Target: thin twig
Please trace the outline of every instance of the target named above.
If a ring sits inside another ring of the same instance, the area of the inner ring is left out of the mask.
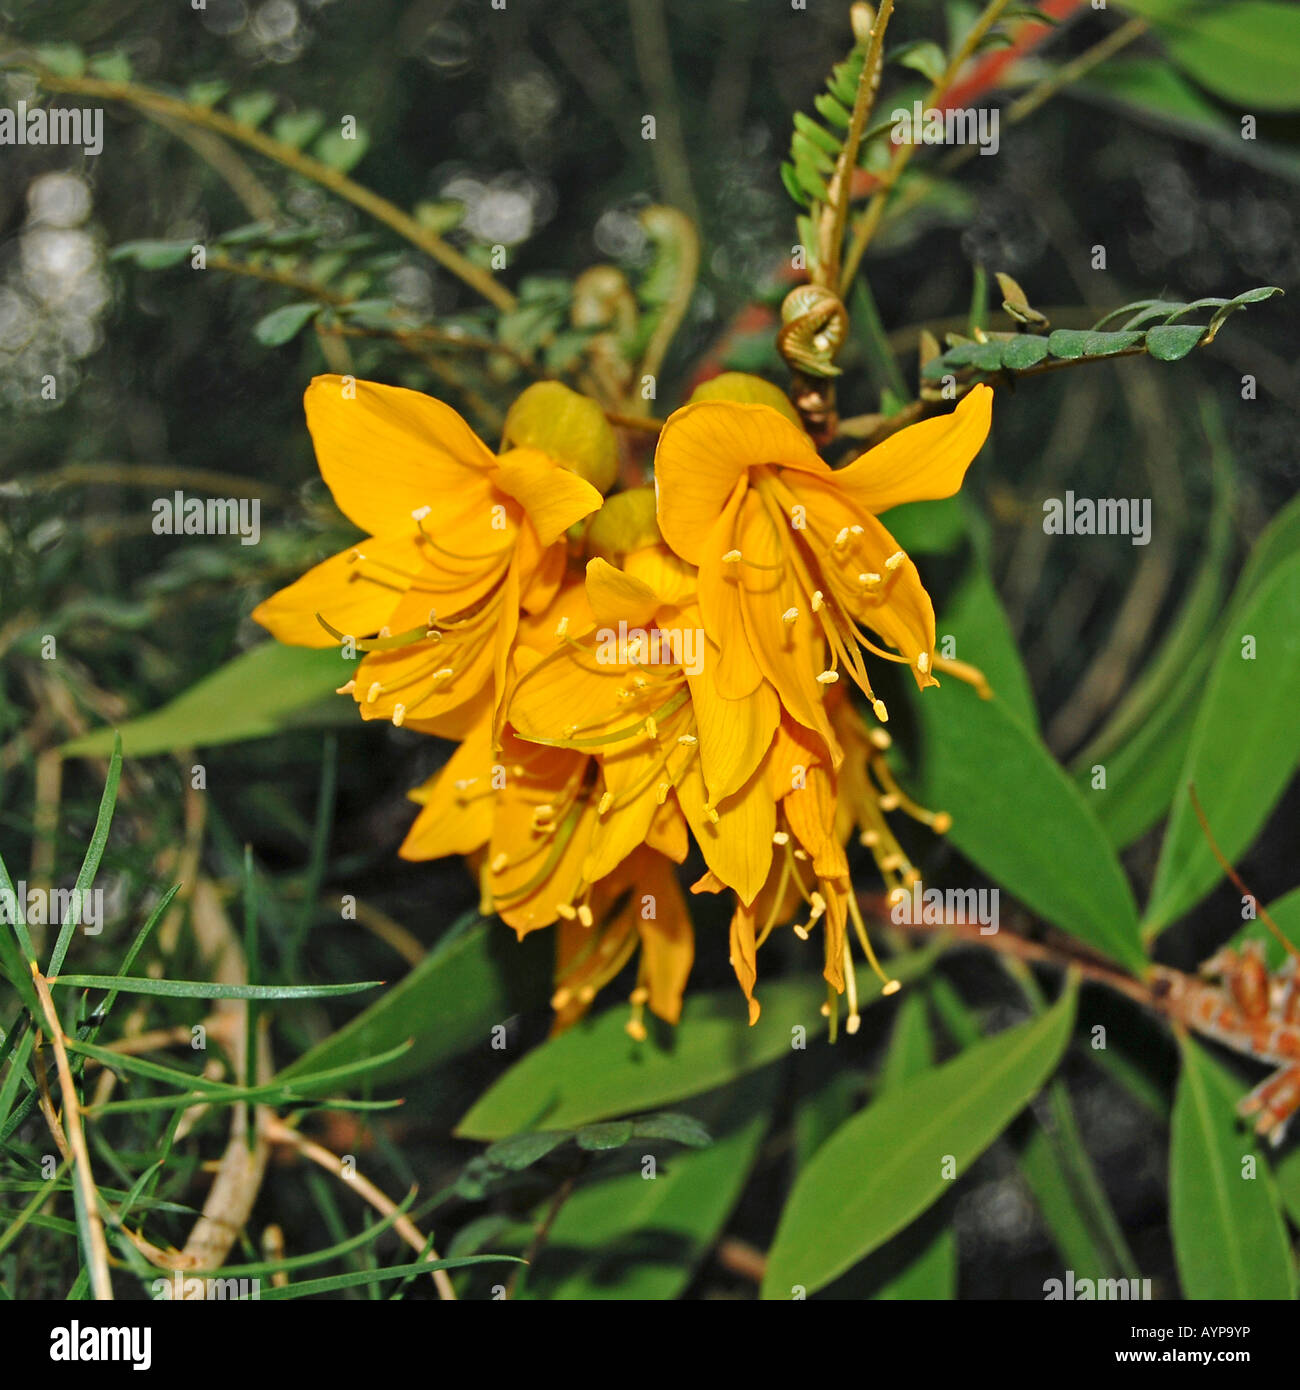
[[[440,1258],[427,1239],[408,1217],[398,1214],[399,1207],[357,1169],[346,1174],[342,1159],[323,1146],[309,1139],[277,1117],[269,1121],[264,1131],[270,1142],[287,1144],[359,1193],[369,1204],[386,1217],[395,1217],[392,1228],[419,1254],[426,1253],[431,1262]],[[430,1272],[441,1299],[454,1302],[457,1296],[447,1272],[441,1268]]]
[[[64,1118],[73,1159],[73,1176],[79,1187],[87,1237],[91,1284],[95,1298],[100,1301],[112,1301],[114,1297],[109,1268],[108,1248],[99,1206],[99,1195],[94,1182],[74,1079],[64,1043],[62,1027],[44,976],[33,966],[32,977],[48,1026],[48,1035],[54,1051],[59,1075]]]

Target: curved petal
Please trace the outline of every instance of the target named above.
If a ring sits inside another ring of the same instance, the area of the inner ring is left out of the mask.
[[[649,622],[661,604],[660,597],[650,585],[598,557],[590,560],[586,568],[586,592],[595,621],[600,624],[613,624],[623,620],[629,627],[639,627]]]
[[[753,465],[770,464],[817,473],[829,471],[807,434],[773,407],[718,400],[689,405],[673,412],[660,435],[655,458],[657,513],[661,531],[669,546],[684,559],[700,565],[711,531],[741,476]]]
[[[549,546],[559,539],[572,524],[598,509],[603,497],[590,483],[566,469],[538,449],[520,447],[509,451],[500,457],[493,476],[496,487],[520,503],[532,523],[543,546]]]
[[[412,512],[450,498],[465,499],[467,488],[486,508],[490,495],[489,472],[496,458],[455,411],[433,398],[408,389],[326,375],[313,378],[303,399],[321,473],[341,511],[370,535],[399,531],[411,524]]]
[[[419,788],[408,795],[423,806],[397,853],[406,860],[425,860],[458,854],[470,854],[488,842],[491,832],[496,799],[491,784],[491,726],[488,718],[480,718],[443,767]]]
[[[739,790],[749,779],[769,748],[780,718],[780,705],[775,690],[763,680],[750,695],[736,700],[725,699],[718,691],[716,682],[717,648],[705,640],[703,668],[698,674],[686,673],[695,717],[701,767],[709,799],[714,805]]]
[[[763,677],[750,647],[741,612],[741,583],[735,565],[721,558],[733,549],[737,519],[747,493],[743,478],[738,482],[710,534],[699,570],[699,606],[705,632],[720,650],[715,680],[720,694],[727,698],[742,698],[754,692]]]
[[[775,828],[775,804],[767,793],[766,779],[757,772],[740,791],[719,805],[711,815],[706,808],[704,784],[698,759],[694,759],[676,782],[677,797],[709,869],[737,893],[742,903],[751,904],[765,882],[771,864],[773,848],[772,838]]]
[[[983,383],[973,388],[949,415],[909,425],[834,474],[835,482],[868,512],[875,514],[905,502],[944,498],[958,492],[967,469],[983,445],[990,429],[993,391]]]
[[[310,569],[301,578],[267,598],[253,610],[252,617],[282,642],[311,647],[337,646],[337,640],[320,624],[317,613],[339,631],[359,637],[372,635],[388,624],[402,599],[405,585],[387,566],[414,574],[423,565],[417,534],[383,540],[372,537],[333,556]],[[367,564],[360,557],[373,555],[379,563]]]

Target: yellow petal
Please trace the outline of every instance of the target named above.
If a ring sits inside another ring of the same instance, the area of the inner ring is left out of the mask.
[[[743,508],[736,535],[744,555],[755,563],[741,566],[741,609],[745,635],[759,669],[775,689],[787,714],[822,737],[837,764],[841,756],[824,704],[824,687],[815,679],[825,664],[825,640],[820,626],[810,611],[802,611],[795,623],[784,622],[783,613],[807,608],[802,589],[784,551],[785,541],[756,493],[749,495]]]
[[[807,435],[780,412],[766,405],[748,405],[722,401],[706,401],[674,411],[661,433],[656,451],[655,468],[659,526],[667,543],[682,558],[701,565],[711,531],[738,482],[751,465],[772,464],[813,472],[829,472]]]
[[[689,838],[687,824],[676,799],[670,796],[663,805],[658,807],[646,835],[646,845],[678,864],[684,863],[689,851]]]
[[[496,798],[491,785],[491,720],[481,717],[469,735],[455,750],[443,768],[409,796],[423,805],[398,852],[406,860],[427,860],[455,854],[471,854],[489,841]]]
[[[500,457],[493,479],[499,489],[519,502],[529,517],[543,546],[549,546],[559,539],[572,524],[598,509],[602,502],[601,494],[590,484],[536,449],[516,447]]]
[[[752,694],[762,680],[762,672],[755,659],[744,628],[741,606],[742,580],[736,564],[721,558],[733,550],[738,515],[747,495],[746,484],[742,477],[726,503],[711,532],[699,570],[699,605],[705,632],[718,647],[719,655],[715,678],[719,693],[726,698],[737,699]]]
[[[960,489],[966,470],[985,442],[990,428],[993,391],[983,383],[973,388],[950,414],[911,425],[893,435],[834,474],[835,482],[868,512],[878,513],[905,502],[949,497]]]
[[[766,780],[761,772],[755,774],[742,790],[715,808],[718,820],[714,821],[705,808],[705,789],[697,758],[676,781],[677,797],[708,867],[736,892],[743,904],[751,904],[766,879],[772,857],[772,837],[775,827],[775,805],[767,791]]]
[[[712,643],[704,641],[703,670],[697,674],[687,673],[696,725],[702,771],[709,797],[715,804],[736,792],[750,777],[768,749],[779,720],[780,708],[775,690],[764,680],[751,694],[738,700],[728,700],[719,694],[716,681],[718,654]]]
[[[631,905],[642,944],[642,960],[639,977],[649,991],[649,1009],[670,1024],[679,1022],[683,993],[694,961],[694,935],[689,914],[671,863],[662,856],[643,847],[630,862],[635,895]]]
[[[318,621],[318,613],[337,630],[358,637],[373,635],[388,624],[403,595],[389,571],[378,564],[365,564],[356,558],[363,552],[407,572],[418,572],[422,562],[416,535],[386,540],[370,538],[318,564],[293,583],[267,598],[253,610],[252,617],[282,642],[311,647],[337,646],[337,640]]]
[[[441,505],[447,499],[469,500],[486,511],[490,503],[489,471],[496,459],[455,410],[432,398],[411,390],[364,381],[346,383],[341,376],[314,377],[304,396],[306,415],[322,475],[342,513],[371,535],[397,532],[412,524],[412,513],[423,507]]]
[[[832,878],[847,875],[848,866],[843,848],[836,837],[836,803],[835,790],[830,776],[822,766],[808,769],[801,786],[792,789],[784,799],[783,806],[791,830],[811,859],[814,871],[820,878]]]
[[[650,585],[601,559],[596,557],[588,562],[586,569],[586,592],[596,623],[613,625],[622,620],[630,627],[641,627],[652,619],[661,602],[659,597]]]
[[[761,1011],[760,1006],[753,993],[757,977],[756,954],[755,917],[752,909],[739,904],[733,914],[730,925],[729,942],[731,963],[748,1002],[750,1026],[757,1022]]]

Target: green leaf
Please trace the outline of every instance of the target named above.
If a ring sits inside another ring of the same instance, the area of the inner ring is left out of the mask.
[[[941,79],[948,65],[948,57],[938,44],[929,40],[916,40],[901,45],[886,55],[886,60],[915,71],[935,83]]]
[[[140,240],[120,244],[110,252],[109,259],[114,261],[128,259],[143,269],[163,269],[177,264],[191,254],[193,244],[189,241]]]
[[[227,104],[227,112],[236,121],[254,128],[258,127],[275,108],[279,99],[271,92],[259,91],[233,97]]]
[[[268,642],[242,654],[158,710],[124,723],[120,729],[125,753],[136,757],[188,747],[207,747],[261,737],[309,722],[308,714],[349,678],[352,664],[342,659],[338,648],[312,649]],[[72,740],[60,748],[64,756],[102,756],[111,750],[115,731],[102,728]]]
[[[119,49],[94,55],[88,60],[87,67],[92,74],[105,81],[124,83],[132,81],[133,77],[132,65],[127,54]]]
[[[821,1288],[916,1219],[949,1187],[944,1166],[950,1161],[958,1174],[967,1169],[1039,1090],[1057,1066],[1070,1038],[1076,994],[1070,987],[1049,1013],[970,1047],[952,1061],[887,1094],[848,1121],[821,1148],[797,1180],[778,1225],[762,1286],[763,1298],[789,1298],[798,1287],[811,1292]]]
[[[1300,722],[1295,719],[1294,692],[1300,684],[1300,631],[1295,618],[1300,609],[1300,558],[1298,554],[1280,566],[1233,616],[1220,641],[1182,769],[1146,915],[1145,931],[1153,936],[1195,905],[1218,881],[1222,874],[1193,810],[1187,786],[1193,784],[1223,853],[1232,861],[1251,843],[1300,762]],[[1243,656],[1243,642],[1249,637],[1255,644],[1254,660]]]
[[[1047,338],[1040,335],[1018,334],[1002,344],[1002,365],[1013,370],[1025,370],[1046,360],[1050,352]]]
[[[332,1067],[356,1057],[383,1053],[407,1038],[415,1039],[408,1053],[370,1075],[373,1082],[392,1082],[432,1070],[450,1058],[476,1047],[489,1052],[493,1026],[546,999],[550,976],[547,944],[537,932],[518,942],[500,922],[480,919],[475,911],[459,921],[438,946],[362,1014],[287,1066],[279,1075],[282,1080]],[[508,1127],[486,1137],[502,1138],[514,1132]]]
[[[1206,328],[1194,325],[1168,324],[1150,328],[1146,334],[1147,352],[1158,360],[1169,362],[1180,360],[1196,348],[1206,333]]]
[[[1093,330],[1079,330],[1059,329],[1052,332],[1047,339],[1048,349],[1053,356],[1067,360],[1102,357],[1126,350],[1141,343],[1142,334],[1134,332],[1104,332]]]
[[[950,1300],[956,1297],[958,1280],[958,1259],[956,1233],[947,1220],[935,1223],[935,1230],[923,1230],[923,1218],[877,1251],[873,1260],[887,1271],[870,1296],[880,1301],[929,1300]],[[897,1093],[934,1068],[934,1046],[924,995],[912,991],[900,1005],[880,1078],[880,1095]]]
[[[295,148],[302,148],[319,133],[324,124],[324,117],[321,112],[311,109],[300,112],[283,113],[273,124],[272,133],[276,139]]]
[[[1131,970],[1142,971],[1147,963],[1139,939],[1136,906],[1124,871],[1084,797],[1036,735],[999,697],[984,700],[962,683],[952,680],[916,699],[922,727],[922,772],[926,805],[947,810],[954,820],[948,836],[968,859],[1046,920]]]
[[[455,1131],[462,1138],[495,1139],[529,1128],[573,1127],[637,1111],[653,1109],[713,1089],[789,1053],[797,1028],[811,1039],[827,1026],[819,1010],[825,999],[825,983],[810,977],[759,986],[762,1013],[756,1024],[748,1027],[743,999],[735,988],[687,996],[681,1021],[663,1046],[654,1036],[639,1044],[625,1034],[626,1009],[614,1007],[542,1044],[513,1066],[479,1099]],[[935,957],[928,951],[891,961],[891,968],[903,982],[921,975]],[[860,1001],[864,1007],[879,997],[879,980],[864,971],[859,976]]]
[[[1300,8],[1280,0],[1236,0],[1231,4],[1194,6],[1169,0],[1122,0],[1124,7],[1151,19],[1175,63],[1212,93],[1248,111],[1300,111]]]
[[[1266,1163],[1235,1113],[1234,1098],[1240,1087],[1229,1079],[1194,1040],[1184,1035],[1180,1040],[1183,1062],[1172,1118],[1170,1153],[1170,1226],[1183,1296],[1190,1299],[1293,1299],[1296,1295],[1295,1269],[1276,1188]],[[1253,1160],[1256,1176],[1246,1177],[1247,1159]]]
[[[712,1145],[695,1151],[657,1154],[654,1180],[643,1177],[641,1168],[581,1185],[560,1210],[525,1288],[523,1298],[553,1300],[667,1300],[679,1297],[688,1286],[699,1263],[718,1238],[756,1160],[775,1098],[778,1068],[768,1066],[692,1102],[692,1121],[716,1135]]]
[[[61,974],[48,980],[51,986],[87,989],[104,989],[122,993],[159,997],[217,999],[272,1000],[293,1000],[345,995],[381,987],[382,981],[336,984],[302,985],[257,985],[87,974]]]
[[[86,57],[84,51],[75,44],[37,45],[32,51],[37,60],[57,76],[66,77],[79,77],[86,71]]]
[[[267,314],[254,325],[253,332],[258,342],[265,346],[279,346],[293,339],[320,311],[322,306],[315,302],[302,302],[283,306]]]
[[[358,125],[353,137],[345,137],[340,129],[325,132],[315,144],[313,152],[318,159],[333,168],[346,173],[360,161],[370,146],[370,137],[366,130]]]

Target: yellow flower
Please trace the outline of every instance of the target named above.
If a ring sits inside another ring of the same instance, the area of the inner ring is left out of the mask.
[[[552,999],[558,1030],[581,1018],[601,987],[614,978],[640,946],[637,981],[631,997],[633,1011],[626,1030],[638,1040],[646,1035],[640,1014],[643,1007],[672,1024],[680,1018],[682,997],[694,958],[694,933],[671,860],[645,845],[633,851],[615,871],[595,885],[591,896],[592,926],[585,926],[578,918],[560,922],[558,930],[556,979],[558,987]]]
[[[978,385],[950,415],[906,427],[843,468],[830,470],[803,431],[774,407],[717,400],[689,405],[672,414],[660,436],[655,462],[658,520],[664,539],[676,554],[699,568],[698,595],[704,629],[719,649],[716,689],[724,699],[741,699],[768,681],[793,719],[822,735],[836,763],[842,756],[825,709],[824,691],[845,671],[867,695],[882,720],[888,716],[873,692],[860,649],[909,664],[920,688],[934,683],[934,611],[914,565],[875,515],[903,502],[947,497],[956,491],[989,430],[992,391]],[[863,629],[876,633],[894,652],[878,647]]]
[[[319,647],[350,638],[365,655],[349,687],[365,719],[381,718],[446,737],[463,738],[479,723],[485,705],[495,713],[503,696],[506,669],[521,610],[538,613],[550,603],[565,573],[567,528],[601,506],[600,492],[550,454],[526,445],[495,456],[453,409],[415,391],[333,376],[314,378],[304,400],[321,473],[339,507],[369,538],[325,561],[259,606],[252,615],[283,642]]]
[[[767,878],[775,808],[758,768],[778,726],[779,704],[774,690],[763,680],[740,699],[726,699],[717,690],[718,649],[705,638],[695,598],[693,572],[660,544],[630,552],[622,570],[597,557],[587,566],[586,591],[592,617],[586,630],[575,625],[551,653],[527,664],[508,700],[508,719],[523,739],[597,754],[603,780],[588,877],[601,878],[656,831],[656,816],[675,799],[710,868],[749,903]],[[673,833],[660,819],[660,834]]]

